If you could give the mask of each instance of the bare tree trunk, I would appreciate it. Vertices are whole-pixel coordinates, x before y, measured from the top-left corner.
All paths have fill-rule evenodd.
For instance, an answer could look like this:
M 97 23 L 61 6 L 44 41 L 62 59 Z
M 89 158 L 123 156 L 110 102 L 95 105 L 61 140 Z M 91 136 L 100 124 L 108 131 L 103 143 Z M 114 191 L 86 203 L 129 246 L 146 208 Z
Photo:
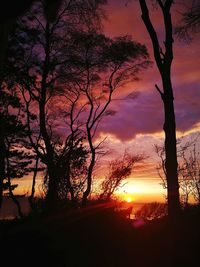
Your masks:
M 66 174 L 67 187 L 69 190 L 69 191 L 71 198 L 71 202 L 73 206 L 75 204 L 75 200 L 74 191 L 70 178 L 70 165 L 69 167 L 70 163 L 70 158 L 68 163 L 67 161 Z
M 3 121 L 1 118 L 1 108 L 3 107 L 0 107 L 0 209 L 2 205 L 3 193 L 3 181 L 5 178 L 5 162 L 6 150 L 4 136 L 4 128 Z M 2 74 L 5 56 L 7 44 L 8 36 L 8 28 L 6 24 L 4 23 L 0 23 L 0 93 L 1 95 L 2 78 Z
M 35 192 L 35 187 L 37 174 L 38 170 L 39 157 L 40 156 L 36 155 L 36 159 L 35 166 L 34 170 L 32 183 L 31 194 L 29 198 L 29 202 L 32 209 L 33 211 L 34 209 L 34 205 L 33 201 Z
M 71 202 L 72 206 L 75 205 L 75 200 L 74 189 L 72 185 L 71 178 L 71 165 L 70 167 L 71 160 L 71 156 L 73 152 L 74 133 L 73 126 L 73 114 L 74 104 L 73 102 L 72 108 L 70 114 L 71 123 L 70 126 L 72 134 L 71 133 L 71 138 L 70 142 L 68 155 L 67 159 L 66 166 L 65 174 L 67 183 L 67 187 L 69 190 L 69 191 L 71 198 Z
M 57 186 L 58 185 L 57 180 L 56 174 L 53 166 L 53 169 L 51 166 L 47 166 L 48 170 L 49 179 L 47 195 L 46 196 L 46 207 L 47 211 L 50 211 L 56 208 L 58 203 L 58 199 Z
M 174 109 L 174 103 L 173 90 L 171 80 L 171 66 L 173 59 L 173 46 L 172 27 L 172 23 L 170 11 L 173 1 L 171 0 L 162 1 L 158 0 L 157 2 L 163 14 L 165 31 L 165 51 L 163 51 L 160 44 L 158 39 L 157 34 L 152 23 L 149 15 L 149 11 L 145 0 L 139 0 L 142 13 L 142 18 L 151 39 L 153 47 L 154 55 L 155 60 L 162 79 L 163 90 L 161 90 L 156 84 L 156 88 L 160 94 L 164 105 L 165 122 L 163 127 L 165 134 L 165 147 L 166 159 L 165 163 L 166 173 L 167 187 L 168 209 L 168 215 L 173 218 L 180 213 L 179 186 L 178 180 L 177 165 L 176 132 L 176 125 Z
M 0 152 L 1 150 L 0 155 L 0 209 L 2 205 L 3 195 L 3 182 L 5 178 L 5 158 L 6 152 L 4 140 L 3 135 L 2 125 L 3 127 L 1 120 L 0 121 Z
M 169 217 L 176 217 L 180 211 L 179 191 L 178 174 L 177 170 L 178 164 L 177 159 L 176 136 L 176 127 L 174 109 L 173 98 L 173 94 L 170 79 L 169 77 L 169 82 L 163 81 L 164 94 L 163 101 L 164 106 L 165 120 L 163 128 L 165 133 L 165 153 L 166 157 L 165 164 L 166 173 L 167 187 L 168 210 Z
M 40 130 L 45 144 L 47 156 L 46 154 L 46 161 L 48 172 L 49 178 L 48 189 L 46 199 L 46 206 L 47 210 L 51 210 L 55 208 L 57 206 L 58 194 L 57 196 L 58 180 L 56 174 L 56 167 L 54 163 L 54 152 L 50 139 L 46 126 L 46 116 L 45 111 L 46 101 L 47 95 L 46 97 L 47 85 L 47 79 L 49 70 L 50 50 L 50 43 L 49 36 L 50 38 L 49 27 L 49 23 L 47 22 L 46 26 L 45 39 L 46 37 L 45 54 L 45 58 L 44 62 L 42 79 L 41 84 L 41 96 L 39 104 L 40 114 L 39 113 L 40 123 Z
M 86 205 L 88 197 L 91 191 L 92 183 L 92 175 L 95 163 L 95 150 L 94 147 L 91 151 L 91 161 L 88 169 L 87 180 L 87 187 L 84 193 L 83 194 L 82 204 L 85 205 Z
M 87 130 L 87 136 L 91 153 L 91 159 L 90 164 L 88 169 L 87 180 L 87 187 L 83 194 L 82 204 L 85 205 L 86 205 L 88 197 L 91 191 L 92 182 L 92 178 L 93 170 L 95 165 L 96 151 L 93 145 L 91 131 L 91 127 L 89 125 L 89 119 L 86 126 Z M 93 108 L 93 104 L 92 107 L 90 111 L 90 115 Z
M 14 195 L 12 191 L 11 181 L 10 174 L 10 166 L 8 157 L 6 158 L 7 166 L 7 170 L 8 182 L 9 192 L 10 196 L 17 208 L 19 216 L 21 217 L 19 218 L 23 218 L 24 216 L 23 212 L 22 211 L 21 206 L 19 202 L 15 196 Z

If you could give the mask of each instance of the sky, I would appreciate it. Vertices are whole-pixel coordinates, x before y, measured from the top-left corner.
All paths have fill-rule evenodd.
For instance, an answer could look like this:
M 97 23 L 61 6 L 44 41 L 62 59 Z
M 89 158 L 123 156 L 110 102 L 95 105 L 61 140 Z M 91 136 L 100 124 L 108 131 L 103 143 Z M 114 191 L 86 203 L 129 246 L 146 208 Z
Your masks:
M 142 72 L 139 76 L 140 80 L 119 89 L 115 95 L 110 108 L 116 111 L 115 116 L 107 118 L 100 124 L 98 140 L 108 137 L 104 145 L 110 150 L 109 155 L 102 160 L 103 165 L 107 163 L 111 158 L 122 155 L 125 149 L 134 154 L 143 153 L 149 157 L 143 164 L 136 167 L 131 176 L 127 181 L 126 185 L 119 190 L 123 195 L 131 195 L 134 200 L 139 202 L 146 201 L 165 201 L 166 194 L 161 185 L 161 181 L 157 174 L 156 167 L 159 160 L 155 152 L 155 144 L 163 145 L 164 135 L 162 130 L 163 124 L 163 110 L 161 98 L 155 88 L 155 83 L 161 87 L 161 80 L 155 64 L 150 68 Z M 174 47 L 174 58 L 172 68 L 172 79 L 175 101 L 175 109 L 177 125 L 177 137 L 185 136 L 186 141 L 192 139 L 200 130 L 200 74 L 199 70 L 200 60 L 200 37 L 196 35 L 190 44 L 181 42 L 175 38 Z M 150 59 L 154 62 L 150 38 L 142 21 L 138 1 L 116 0 L 109 0 L 106 9 L 107 18 L 104 24 L 104 31 L 106 35 L 113 37 L 124 35 L 131 35 L 134 40 L 146 45 L 150 55 Z M 152 20 L 158 33 L 159 38 L 163 44 L 163 29 L 162 19 L 159 12 L 151 7 Z M 178 7 L 173 7 L 172 18 L 175 24 L 179 20 Z M 124 97 L 133 92 L 138 96 L 134 99 L 128 99 L 125 101 L 116 100 Z M 28 191 L 30 187 L 30 182 L 24 177 L 24 192 Z
M 149 157 L 142 168 L 137 168 L 127 182 L 129 182 L 119 191 L 123 192 L 132 193 L 134 198 L 139 201 L 154 200 L 164 201 L 167 193 L 162 188 L 160 179 L 157 174 L 156 169 L 159 160 L 155 152 L 154 145 L 157 144 L 162 145 L 164 135 L 162 130 L 163 122 L 163 111 L 162 102 L 159 95 L 154 86 L 157 83 L 161 89 L 161 81 L 155 62 L 152 67 L 139 75 L 140 81 L 127 86 L 118 92 L 116 98 L 120 98 L 132 92 L 136 91 L 138 96 L 135 100 L 119 101 L 112 101 L 112 108 L 116 111 L 116 115 L 102 124 L 102 135 L 109 135 L 110 139 L 110 145 L 113 150 L 113 154 L 121 152 L 126 148 L 133 153 L 146 153 Z M 172 79 L 175 101 L 174 101 L 177 125 L 177 137 L 185 136 L 185 140 L 194 139 L 200 128 L 200 73 L 199 69 L 200 59 L 200 40 L 199 36 L 195 35 L 193 40 L 190 44 L 182 42 L 174 37 L 174 58 L 172 68 Z M 106 34 L 112 37 L 123 35 L 131 35 L 133 39 L 146 45 L 150 55 L 150 59 L 154 61 L 152 50 L 151 42 L 142 20 L 138 1 L 110 0 L 107 9 L 108 18 L 104 25 L 104 29 Z M 150 5 L 151 17 L 158 34 L 159 40 L 163 43 L 164 39 L 162 19 L 159 12 Z M 177 9 L 182 7 L 173 6 L 172 18 L 175 25 L 179 20 L 179 14 Z

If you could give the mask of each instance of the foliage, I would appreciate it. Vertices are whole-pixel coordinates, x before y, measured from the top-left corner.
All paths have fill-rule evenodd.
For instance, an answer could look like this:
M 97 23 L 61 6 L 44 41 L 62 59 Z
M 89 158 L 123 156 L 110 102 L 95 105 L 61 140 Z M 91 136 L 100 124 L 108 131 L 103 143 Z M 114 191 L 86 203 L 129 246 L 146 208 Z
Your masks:
M 11 184 L 13 178 L 21 178 L 27 174 L 32 171 L 32 163 L 33 155 L 30 149 L 27 145 L 26 139 L 28 134 L 28 131 L 26 125 L 23 120 L 24 116 L 23 114 L 24 110 L 19 97 L 15 89 L 10 89 L 10 83 L 6 83 L 6 76 L 4 76 L 4 81 L 1 85 L 0 104 L 1 109 L 0 112 L 0 143 L 1 149 L 0 174 L 0 190 L 1 194 L 0 199 L 0 205 L 2 200 L 3 191 L 8 191 L 8 194 L 13 200 L 17 206 L 20 217 L 23 216 L 20 205 L 18 201 L 14 196 L 13 191 L 17 186 Z
M 73 141 L 73 148 L 69 145 L 65 147 L 63 152 L 63 148 L 58 148 L 57 151 L 56 166 L 57 170 L 57 174 L 59 181 L 58 190 L 58 194 L 59 200 L 67 204 L 71 201 L 73 205 L 74 204 L 80 201 L 85 186 L 85 182 L 87 173 L 87 167 L 86 163 L 88 155 L 88 151 L 86 149 L 83 144 L 83 138 L 78 139 Z M 44 182 L 46 187 L 48 188 L 48 174 Z M 62 157 L 59 156 L 61 153 Z
M 95 28 L 100 27 L 100 17 L 103 16 L 103 11 L 98 7 L 106 1 L 88 1 L 77 0 L 73 1 L 64 1 L 57 16 L 56 20 L 50 23 L 45 20 L 42 2 L 34 4 L 31 10 L 21 17 L 18 20 L 9 39 L 9 46 L 6 71 L 10 74 L 9 80 L 14 81 L 14 85 L 18 88 L 25 105 L 27 126 L 29 131 L 29 143 L 34 152 L 46 166 L 46 177 L 48 177 L 48 191 L 55 196 L 58 195 L 57 188 L 61 177 L 56 177 L 59 173 L 63 178 L 63 164 L 66 163 L 66 171 L 70 169 L 70 164 L 71 156 L 75 150 L 74 146 L 79 145 L 76 141 L 81 134 L 77 120 L 79 118 L 74 119 L 74 111 L 77 99 L 73 99 L 72 93 L 70 99 L 66 99 L 70 93 L 69 87 L 65 84 L 69 83 L 74 76 L 73 67 L 76 63 L 72 63 L 71 50 L 73 46 L 72 34 L 75 30 L 84 31 L 91 31 Z M 54 105 L 57 96 L 68 101 L 65 105 L 66 111 L 60 113 L 60 108 Z M 59 122 L 65 130 L 65 137 L 57 129 Z M 35 119 L 33 122 L 32 115 Z M 63 161 L 67 158 L 67 162 Z M 60 117 L 58 123 L 58 116 Z
M 148 53 L 145 46 L 132 40 L 130 36 L 119 37 L 112 39 L 102 34 L 102 18 L 105 16 L 101 6 L 107 1 L 91 1 L 76 0 L 72 1 L 63 1 L 55 21 L 47 21 L 44 15 L 44 7 L 42 2 L 35 3 L 30 10 L 18 19 L 9 37 L 7 63 L 5 69 L 5 78 L 10 88 L 16 88 L 24 105 L 26 128 L 28 134 L 25 138 L 33 153 L 46 168 L 44 181 L 46 190 L 46 199 L 49 206 L 56 204 L 59 199 L 71 198 L 72 202 L 76 198 L 80 198 L 80 192 L 84 191 L 83 198 L 87 198 L 91 190 L 93 172 L 96 161 L 96 153 L 102 144 L 103 140 L 96 144 L 94 140 L 101 120 L 106 116 L 116 114 L 112 111 L 108 111 L 108 107 L 112 99 L 113 92 L 124 84 L 137 79 L 138 72 L 149 66 Z
M 4 140 L 6 152 L 5 157 L 9 159 L 9 163 L 10 167 L 9 174 L 10 178 L 20 178 L 28 174 L 31 170 L 30 163 L 31 165 L 33 156 L 30 150 L 26 148 L 26 138 L 28 133 L 26 127 L 26 126 L 23 122 L 23 107 L 18 96 L 15 91 L 8 91 L 5 85 L 1 91 L 0 101 L 1 103 L 1 113 L 0 113 L 2 132 L 0 133 L 4 136 Z M 8 177 L 8 171 L 9 170 L 5 169 L 5 178 Z
M 200 30 L 200 6 L 199 1 L 195 0 L 194 2 L 193 0 L 191 6 L 185 6 L 185 8 L 184 12 L 181 12 L 181 19 L 178 26 L 175 29 L 175 33 L 179 38 L 187 41 L 189 40 L 190 41 L 193 35 L 197 34 Z
M 198 140 L 198 136 L 194 140 L 190 140 L 190 141 L 184 144 L 184 138 L 179 139 L 178 144 L 178 170 L 179 182 L 181 197 L 182 202 L 184 206 L 188 206 L 191 195 L 197 203 L 200 203 L 200 161 L 198 148 L 199 146 Z M 157 167 L 157 171 L 159 176 L 162 180 L 163 189 L 167 189 L 167 185 L 165 175 L 166 170 L 165 169 L 165 151 L 163 147 L 156 146 L 156 152 L 160 159 L 160 163 Z
M 183 192 L 183 201 L 185 205 L 187 205 L 189 200 L 189 197 L 192 195 L 195 201 L 199 204 L 200 204 L 200 156 L 199 158 L 200 153 L 196 150 L 197 144 L 193 144 L 185 150 L 183 151 L 181 156 L 182 158 L 182 162 L 181 162 L 179 167 L 180 179 L 180 186 Z
M 152 203 L 148 203 L 143 205 L 136 213 L 136 218 L 151 220 L 162 218 L 162 217 L 167 216 L 167 205 L 163 203 L 153 202 Z
M 71 83 L 73 88 L 77 88 L 76 90 L 81 93 L 81 109 L 84 108 L 85 114 L 82 118 L 83 122 L 83 130 L 85 131 L 90 152 L 90 162 L 88 166 L 87 187 L 86 191 L 84 193 L 84 201 L 86 200 L 91 190 L 92 179 L 92 175 L 97 156 L 97 152 L 104 140 L 101 140 L 98 144 L 94 144 L 94 140 L 98 129 L 101 122 L 106 116 L 115 114 L 115 112 L 107 110 L 112 100 L 112 97 L 116 89 L 123 86 L 124 84 L 137 79 L 138 72 L 148 67 L 150 63 L 148 59 L 148 54 L 145 46 L 131 40 L 132 39 L 128 36 L 112 39 L 96 32 L 88 33 L 75 33 L 73 48 L 71 52 L 71 55 L 74 60 L 74 64 L 73 68 L 78 75 Z
M 128 153 L 125 151 L 123 156 L 113 160 L 109 163 L 109 173 L 108 175 L 102 183 L 101 186 L 101 190 L 103 191 L 100 196 L 100 198 L 105 199 L 110 199 L 114 192 L 122 186 L 122 182 L 131 175 L 131 174 L 136 163 L 140 162 L 144 160 L 144 155 L 132 155 Z

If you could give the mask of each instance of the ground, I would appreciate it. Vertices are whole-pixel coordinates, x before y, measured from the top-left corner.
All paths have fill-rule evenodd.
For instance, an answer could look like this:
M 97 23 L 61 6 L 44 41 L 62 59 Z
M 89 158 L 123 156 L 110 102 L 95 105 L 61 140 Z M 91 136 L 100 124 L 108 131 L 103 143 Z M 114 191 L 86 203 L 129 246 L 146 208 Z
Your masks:
M 140 267 L 172 267 L 185 266 L 189 267 L 198 266 L 199 255 L 200 225 L 200 218 L 199 213 L 193 212 L 185 214 L 174 222 L 169 221 L 167 218 L 149 222 L 139 227 L 133 227 L 132 221 L 126 219 L 118 213 L 114 212 L 112 206 L 101 204 L 85 208 L 45 215 L 37 217 L 30 217 L 22 221 L 12 222 L 1 222 L 0 226 L 1 232 L 1 261 L 6 262 L 2 266 L 35 266 L 76 267 L 80 266 L 99 267 L 127 267 L 131 266 Z

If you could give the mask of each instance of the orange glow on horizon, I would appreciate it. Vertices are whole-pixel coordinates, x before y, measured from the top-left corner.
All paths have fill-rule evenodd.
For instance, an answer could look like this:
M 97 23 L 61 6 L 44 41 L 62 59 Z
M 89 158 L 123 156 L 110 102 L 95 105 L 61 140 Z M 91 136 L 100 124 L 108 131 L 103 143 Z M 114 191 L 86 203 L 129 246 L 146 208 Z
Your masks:
M 131 197 L 127 197 L 126 200 L 126 202 L 130 203 L 134 201 L 133 200 Z

